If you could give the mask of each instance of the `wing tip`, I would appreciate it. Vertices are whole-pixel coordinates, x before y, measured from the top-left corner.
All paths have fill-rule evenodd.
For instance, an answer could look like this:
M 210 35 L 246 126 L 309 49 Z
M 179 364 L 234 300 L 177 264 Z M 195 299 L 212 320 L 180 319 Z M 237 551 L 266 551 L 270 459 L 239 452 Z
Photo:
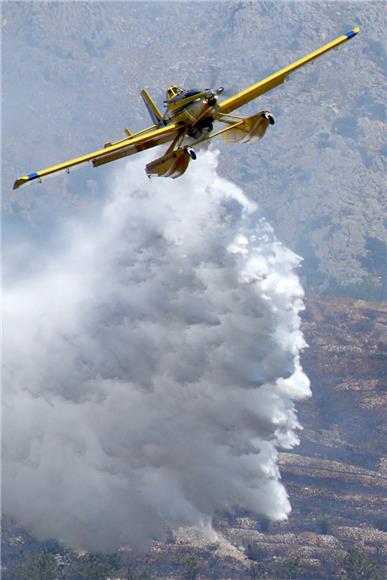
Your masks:
M 347 38 L 349 39 L 355 36 L 360 33 L 360 28 L 359 26 L 355 26 L 352 30 L 347 33 L 346 34 Z
M 28 177 L 26 176 L 20 178 L 15 180 L 13 187 L 13 191 L 14 190 L 18 188 L 22 185 L 26 183 L 28 181 Z
M 18 188 L 28 182 L 35 179 L 39 178 L 39 175 L 36 173 L 31 173 L 31 174 L 23 176 L 23 177 L 16 179 L 13 186 L 13 190 L 17 189 Z

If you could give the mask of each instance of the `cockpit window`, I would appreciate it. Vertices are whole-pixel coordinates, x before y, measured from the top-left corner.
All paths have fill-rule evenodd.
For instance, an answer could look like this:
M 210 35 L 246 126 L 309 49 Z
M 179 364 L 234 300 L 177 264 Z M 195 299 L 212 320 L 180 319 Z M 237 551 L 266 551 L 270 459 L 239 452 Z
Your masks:
M 201 94 L 199 93 L 203 92 L 198 89 L 190 89 L 192 90 L 185 91 L 181 93 L 172 99 L 170 100 L 174 103 L 185 99 L 189 97 L 193 96 L 196 94 Z

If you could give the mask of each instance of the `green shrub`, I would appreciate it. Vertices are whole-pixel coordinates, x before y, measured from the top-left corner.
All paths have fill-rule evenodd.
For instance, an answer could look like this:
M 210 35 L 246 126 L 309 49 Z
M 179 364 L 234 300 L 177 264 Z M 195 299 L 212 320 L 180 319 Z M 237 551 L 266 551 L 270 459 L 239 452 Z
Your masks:
M 185 578 L 188 580 L 195 579 L 199 573 L 199 566 L 197 560 L 194 556 L 189 556 L 186 561 L 186 563 Z
M 45 549 L 36 555 L 30 556 L 26 556 L 19 561 L 16 565 L 10 567 L 4 575 L 4 579 L 13 580 L 56 580 L 58 576 L 58 569 L 57 562 L 54 555 Z
M 348 552 L 344 560 L 343 565 L 349 579 L 352 580 L 382 580 L 382 574 L 378 565 L 367 553 L 352 547 Z
M 327 519 L 325 518 L 321 519 L 317 522 L 318 526 L 318 529 L 320 534 L 328 534 L 329 530 L 329 523 Z
M 302 561 L 300 557 L 295 556 L 287 559 L 282 563 L 282 568 L 285 578 L 291 580 L 295 580 L 301 576 L 303 569 Z
M 245 551 L 246 555 L 250 560 L 255 561 L 262 561 L 265 557 L 265 551 L 258 545 L 254 543 L 250 543 L 246 545 Z

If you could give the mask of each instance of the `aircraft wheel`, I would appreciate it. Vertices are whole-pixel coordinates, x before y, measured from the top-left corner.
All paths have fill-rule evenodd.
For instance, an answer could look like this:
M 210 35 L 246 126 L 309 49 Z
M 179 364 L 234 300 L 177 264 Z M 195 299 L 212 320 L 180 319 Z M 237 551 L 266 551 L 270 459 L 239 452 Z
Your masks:
M 268 120 L 270 125 L 274 125 L 275 123 L 274 117 L 271 115 L 269 111 L 265 111 L 263 114 L 264 117 Z
M 189 148 L 186 148 L 187 153 L 188 153 L 192 160 L 196 160 L 197 158 L 196 152 L 191 148 L 187 147 Z

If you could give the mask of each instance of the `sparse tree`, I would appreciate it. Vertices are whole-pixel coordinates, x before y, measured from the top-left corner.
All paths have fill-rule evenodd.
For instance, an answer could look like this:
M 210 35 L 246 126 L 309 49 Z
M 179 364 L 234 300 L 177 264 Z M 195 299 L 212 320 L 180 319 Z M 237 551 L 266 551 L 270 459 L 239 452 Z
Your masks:
M 151 574 L 142 570 L 137 570 L 132 568 L 128 568 L 127 575 L 127 580 L 151 580 Z
M 382 580 L 382 574 L 380 569 L 376 562 L 365 552 L 352 547 L 348 552 L 343 562 L 343 566 L 348 578 L 351 580 Z
M 188 580 L 192 580 L 196 578 L 199 573 L 199 566 L 197 560 L 194 556 L 189 556 L 186 561 L 186 563 L 185 578 Z
M 265 568 L 262 562 L 255 562 L 252 566 L 250 570 L 250 574 L 253 579 L 257 580 L 265 577 Z
M 329 530 L 329 523 L 327 519 L 326 518 L 322 518 L 317 522 L 318 526 L 318 531 L 319 529 L 320 534 L 328 534 Z
M 265 552 L 258 544 L 254 543 L 248 543 L 245 549 L 246 556 L 251 560 L 256 562 L 261 561 L 263 560 L 265 556 Z
M 384 532 L 387 532 L 387 517 L 380 517 L 375 520 L 375 527 L 380 530 Z
M 11 565 L 10 569 L 4 574 L 4 580 L 56 580 L 58 576 L 58 566 L 54 555 L 44 548 L 41 552 L 33 556 L 26 556 L 13 567 Z
M 296 556 L 288 558 L 284 561 L 282 565 L 282 569 L 284 574 L 284 578 L 287 580 L 295 580 L 300 577 L 303 567 L 301 557 Z
M 114 574 L 121 566 L 121 562 L 119 556 L 115 554 L 112 555 L 96 553 L 91 553 L 84 556 L 79 557 L 74 561 L 72 562 L 71 569 L 71 578 L 75 578 L 78 580 L 88 580 L 92 578 L 94 580 L 104 580 L 108 577 L 114 576 Z
M 262 518 L 259 520 L 260 530 L 263 534 L 264 533 L 268 532 L 270 528 L 271 523 L 269 519 L 265 518 Z

